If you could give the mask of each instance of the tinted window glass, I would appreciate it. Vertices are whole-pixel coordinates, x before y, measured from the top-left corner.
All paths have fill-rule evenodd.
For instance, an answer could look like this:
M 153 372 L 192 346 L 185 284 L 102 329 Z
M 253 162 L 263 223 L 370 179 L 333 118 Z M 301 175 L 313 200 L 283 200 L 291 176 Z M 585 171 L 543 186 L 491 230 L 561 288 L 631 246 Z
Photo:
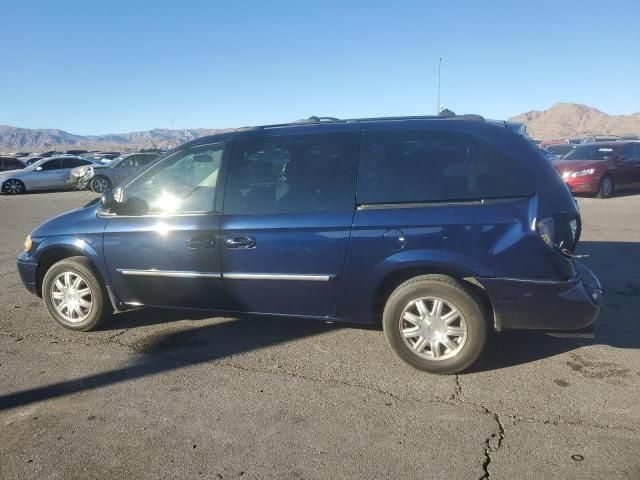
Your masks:
M 130 167 L 134 165 L 134 162 L 135 156 L 130 156 L 119 162 L 116 168 L 121 168 Z
M 615 148 L 608 146 L 599 146 L 592 144 L 587 145 L 581 145 L 576 147 L 563 158 L 566 160 L 606 160 L 615 155 Z
M 225 214 L 257 214 L 310 212 L 353 209 L 355 204 L 355 173 L 359 134 L 304 135 L 243 140 L 235 142 L 228 178 L 224 204 Z
M 74 168 L 76 167 L 90 164 L 90 162 L 88 161 L 77 158 L 65 158 L 63 159 L 62 160 L 62 168 Z
M 138 161 L 140 167 L 149 163 L 153 160 L 159 157 L 157 156 L 159 155 L 140 155 Z
M 464 200 L 526 196 L 533 194 L 534 188 L 529 178 L 511 159 L 491 145 L 470 135 L 454 132 L 424 131 L 370 133 L 364 136 L 358 183 L 358 203 L 401 203 Z
M 41 166 L 43 171 L 50 170 L 60 169 L 61 167 L 61 163 L 60 159 L 53 159 L 42 164 Z
M 176 152 L 144 172 L 125 187 L 123 199 L 125 201 L 135 198 L 142 200 L 147 204 L 149 213 L 195 213 L 210 212 L 214 211 L 215 190 L 225 144 L 219 144 L 197 146 Z

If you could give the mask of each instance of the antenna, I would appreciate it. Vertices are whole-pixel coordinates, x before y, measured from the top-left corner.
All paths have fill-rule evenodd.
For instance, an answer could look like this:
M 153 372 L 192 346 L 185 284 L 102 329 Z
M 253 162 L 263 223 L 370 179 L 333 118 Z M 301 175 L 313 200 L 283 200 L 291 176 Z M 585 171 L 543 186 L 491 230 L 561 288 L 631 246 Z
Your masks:
M 442 58 L 439 58 L 438 69 L 438 85 L 437 102 L 437 106 L 436 115 L 440 113 L 441 107 L 441 70 Z

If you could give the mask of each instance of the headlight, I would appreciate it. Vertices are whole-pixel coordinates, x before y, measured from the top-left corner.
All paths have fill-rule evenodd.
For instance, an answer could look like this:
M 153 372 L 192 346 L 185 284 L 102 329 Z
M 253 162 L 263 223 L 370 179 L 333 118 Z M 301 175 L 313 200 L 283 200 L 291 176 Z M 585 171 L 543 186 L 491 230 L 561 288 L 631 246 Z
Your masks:
M 574 178 L 576 177 L 591 175 L 595 172 L 595 169 L 591 168 L 592 169 L 587 169 L 574 172 L 569 175 Z
M 32 240 L 31 235 L 27 235 L 25 239 L 24 246 L 26 252 L 28 252 L 31 250 L 32 246 Z

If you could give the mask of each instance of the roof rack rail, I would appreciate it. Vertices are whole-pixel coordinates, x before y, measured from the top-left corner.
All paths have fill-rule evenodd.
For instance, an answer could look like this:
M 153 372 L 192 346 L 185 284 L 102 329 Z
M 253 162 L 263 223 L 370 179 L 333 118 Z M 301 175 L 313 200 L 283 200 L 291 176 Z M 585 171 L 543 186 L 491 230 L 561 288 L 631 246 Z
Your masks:
M 461 115 L 435 115 L 413 116 L 401 116 L 379 117 L 375 117 L 357 118 L 345 120 L 347 122 L 363 122 L 386 121 L 417 120 L 432 119 L 442 120 L 445 119 L 459 120 L 480 121 L 485 121 L 485 118 L 480 115 L 474 114 L 463 114 Z
M 365 122 L 388 121 L 417 120 L 435 119 L 440 120 L 446 119 L 449 120 L 458 120 L 477 121 L 484 122 L 485 118 L 480 115 L 474 114 L 450 115 L 441 115 L 407 116 L 373 117 L 345 119 L 341 119 L 334 117 L 327 117 L 311 116 L 305 119 L 301 119 L 286 123 L 264 125 L 260 126 L 250 126 L 237 128 L 235 131 L 255 130 L 259 130 L 271 128 L 276 128 L 300 125 L 305 125 L 323 123 L 354 123 Z

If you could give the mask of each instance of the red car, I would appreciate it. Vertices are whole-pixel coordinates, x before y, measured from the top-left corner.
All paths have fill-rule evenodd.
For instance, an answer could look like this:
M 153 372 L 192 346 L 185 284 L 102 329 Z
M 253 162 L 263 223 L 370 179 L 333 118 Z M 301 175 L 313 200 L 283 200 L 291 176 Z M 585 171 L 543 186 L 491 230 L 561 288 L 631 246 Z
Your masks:
M 609 197 L 614 191 L 640 187 L 640 142 L 626 141 L 617 141 L 577 145 L 561 160 L 554 162 L 554 166 L 573 193 L 592 193 L 601 198 Z

